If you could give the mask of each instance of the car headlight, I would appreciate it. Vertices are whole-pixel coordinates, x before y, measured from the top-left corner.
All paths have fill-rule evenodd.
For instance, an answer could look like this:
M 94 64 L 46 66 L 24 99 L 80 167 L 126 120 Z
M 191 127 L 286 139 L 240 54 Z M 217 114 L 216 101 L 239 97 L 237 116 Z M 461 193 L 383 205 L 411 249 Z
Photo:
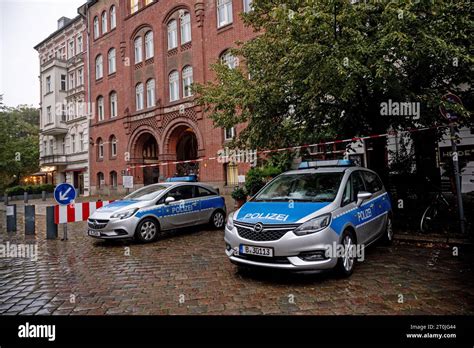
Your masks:
M 301 236 L 317 232 L 322 230 L 328 226 L 330 225 L 331 219 L 331 214 L 324 214 L 308 221 L 299 226 L 298 228 L 294 230 L 294 233 L 299 236 Z
M 136 209 L 132 209 L 121 212 L 116 213 L 111 216 L 111 218 L 115 218 L 124 219 L 128 218 L 134 215 L 138 210 L 138 208 L 134 208 Z
M 229 230 L 232 230 L 234 226 L 233 217 L 234 213 L 233 212 L 229 214 L 227 218 L 226 228 Z

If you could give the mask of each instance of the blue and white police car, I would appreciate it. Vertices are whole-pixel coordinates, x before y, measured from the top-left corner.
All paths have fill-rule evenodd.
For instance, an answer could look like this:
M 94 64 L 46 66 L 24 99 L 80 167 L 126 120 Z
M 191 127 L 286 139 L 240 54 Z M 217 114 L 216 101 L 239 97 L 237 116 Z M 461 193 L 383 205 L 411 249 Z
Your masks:
M 224 198 L 213 188 L 205 184 L 188 182 L 165 182 L 146 186 L 128 195 L 122 200 L 113 202 L 95 211 L 88 219 L 88 236 L 104 239 L 136 238 L 139 242 L 151 242 L 155 240 L 161 231 L 210 223 L 216 229 L 223 228 L 225 223 L 226 209 Z
M 393 239 L 392 218 L 392 210 L 389 197 L 378 175 L 369 169 L 355 166 L 348 160 L 326 161 L 302 162 L 299 168 L 279 175 L 262 188 L 259 192 L 234 213 L 229 214 L 225 229 L 226 253 L 232 263 L 245 267 L 256 266 L 301 271 L 318 271 L 336 268 L 342 275 L 348 276 L 352 273 L 356 259 L 356 250 L 360 250 L 382 237 L 387 243 Z

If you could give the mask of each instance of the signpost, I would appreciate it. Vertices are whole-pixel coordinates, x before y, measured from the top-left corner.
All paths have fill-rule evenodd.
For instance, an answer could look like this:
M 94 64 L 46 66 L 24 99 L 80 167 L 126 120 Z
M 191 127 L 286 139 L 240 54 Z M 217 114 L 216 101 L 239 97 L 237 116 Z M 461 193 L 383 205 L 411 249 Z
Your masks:
M 128 175 L 124 175 L 123 178 L 123 186 L 126 190 L 127 195 L 128 194 L 130 189 L 133 189 L 133 176 Z
M 456 133 L 454 123 L 458 118 L 458 116 L 456 113 L 446 109 L 446 107 L 442 104 L 439 109 L 441 114 L 449 121 L 450 129 L 450 133 L 452 153 L 453 166 L 454 170 L 454 177 L 456 188 L 457 193 L 458 209 L 460 224 L 461 233 L 464 234 L 465 230 L 465 220 L 463 204 L 461 188 L 461 177 L 459 167 L 459 158 L 457 150 L 457 145 L 455 139 Z M 462 105 L 461 99 L 457 96 L 451 93 L 448 93 L 442 97 L 442 101 L 445 103 L 459 104 Z
M 76 198 L 77 193 L 76 190 L 73 185 L 72 185 L 68 183 L 62 183 L 58 185 L 57 185 L 54 191 L 54 197 L 57 203 L 61 205 L 68 205 L 72 203 L 73 203 Z M 63 223 L 63 229 L 64 235 L 62 240 L 67 240 L 67 223 Z

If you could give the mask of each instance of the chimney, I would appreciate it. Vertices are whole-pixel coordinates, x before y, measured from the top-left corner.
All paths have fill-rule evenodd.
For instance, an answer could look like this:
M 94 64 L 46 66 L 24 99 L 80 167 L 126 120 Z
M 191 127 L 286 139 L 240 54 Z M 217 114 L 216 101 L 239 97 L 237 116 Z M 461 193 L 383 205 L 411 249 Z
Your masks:
M 57 22 L 58 24 L 58 30 L 62 28 L 70 21 L 71 21 L 71 19 L 63 16 L 64 17 L 59 18 Z

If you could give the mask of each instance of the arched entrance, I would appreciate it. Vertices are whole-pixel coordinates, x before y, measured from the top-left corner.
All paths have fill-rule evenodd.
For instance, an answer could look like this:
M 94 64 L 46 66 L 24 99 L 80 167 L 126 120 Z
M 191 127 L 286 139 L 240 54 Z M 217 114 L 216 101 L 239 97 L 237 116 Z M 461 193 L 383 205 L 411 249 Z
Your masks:
M 169 150 L 175 153 L 177 161 L 183 161 L 194 160 L 198 158 L 198 141 L 195 132 L 191 127 L 182 125 L 176 128 L 172 133 L 170 137 Z M 176 166 L 174 175 L 182 176 L 194 174 L 199 174 L 199 163 L 190 162 L 192 163 L 178 163 Z
M 143 165 L 147 165 L 158 164 L 158 160 L 159 152 L 158 143 L 154 135 L 148 132 L 144 132 L 137 139 L 134 146 L 133 157 L 131 160 L 134 164 Z M 149 185 L 154 183 L 158 183 L 159 179 L 159 165 L 154 166 L 144 167 L 142 172 L 143 182 L 144 185 Z M 141 176 L 139 172 L 135 175 Z

